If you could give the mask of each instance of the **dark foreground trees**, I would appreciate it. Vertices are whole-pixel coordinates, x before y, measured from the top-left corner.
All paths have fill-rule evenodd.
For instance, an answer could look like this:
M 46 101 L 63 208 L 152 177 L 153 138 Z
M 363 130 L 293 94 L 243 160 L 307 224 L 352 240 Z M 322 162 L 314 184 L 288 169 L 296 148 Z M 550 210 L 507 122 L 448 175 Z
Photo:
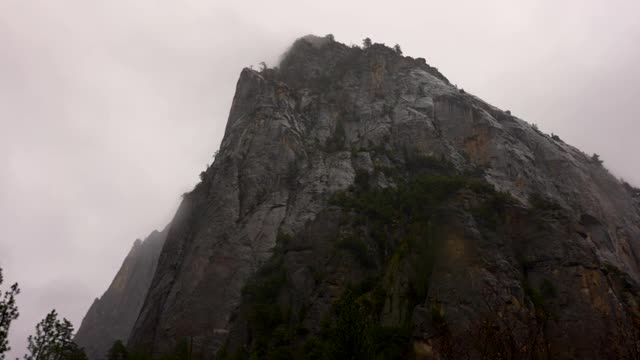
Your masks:
M 86 360 L 87 357 L 83 350 L 76 345 L 73 341 L 74 329 L 70 321 L 64 318 L 59 321 L 57 311 L 52 309 L 41 322 L 36 325 L 36 333 L 28 337 L 28 344 L 27 353 L 24 358 L 26 360 Z
M 20 290 L 18 284 L 14 283 L 9 289 L 3 293 L 0 289 L 0 360 L 5 358 L 5 353 L 11 349 L 8 342 L 8 335 L 10 326 L 13 320 L 18 318 L 19 314 L 15 299 L 15 296 L 19 294 Z M 0 268 L 0 285 L 2 285 L 3 279 L 2 268 Z
M 108 360 L 126 360 L 129 358 L 128 353 L 128 351 L 126 347 L 121 340 L 116 340 L 108 352 L 107 357 Z
M 36 333 L 28 338 L 28 352 L 23 358 L 27 360 L 87 360 L 86 354 L 72 341 L 74 334 L 74 328 L 70 321 L 66 319 L 59 320 L 57 312 L 53 309 L 36 327 Z M 15 283 L 5 292 L 0 291 L 0 360 L 5 359 L 5 353 L 11 349 L 8 342 L 8 337 L 10 326 L 13 320 L 17 319 L 19 315 L 18 309 L 15 298 L 20 292 L 19 285 Z M 3 282 L 3 277 L 2 270 L 0 267 L 0 286 Z

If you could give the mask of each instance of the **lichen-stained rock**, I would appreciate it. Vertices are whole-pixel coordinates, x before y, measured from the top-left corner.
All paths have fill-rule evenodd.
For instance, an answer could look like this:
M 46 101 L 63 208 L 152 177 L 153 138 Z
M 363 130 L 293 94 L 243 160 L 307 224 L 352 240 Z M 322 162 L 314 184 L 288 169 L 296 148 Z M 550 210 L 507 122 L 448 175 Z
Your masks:
M 380 43 L 364 49 L 344 45 L 327 38 L 309 36 L 296 41 L 277 68 L 257 72 L 247 68 L 241 73 L 221 147 L 213 165 L 203 174 L 203 181 L 186 197 L 174 219 L 152 283 L 128 344 L 155 355 L 171 352 L 180 341 L 187 340 L 193 359 L 244 350 L 263 358 L 271 351 L 319 350 L 327 326 L 337 326 L 341 308 L 360 307 L 379 329 L 376 340 L 392 326 L 416 357 L 439 358 L 451 350 L 452 338 L 470 357 L 481 356 L 476 341 L 502 341 L 484 346 L 493 349 L 507 342 L 515 357 L 533 351 L 550 353 L 559 358 L 598 358 L 607 346 L 616 342 L 615 354 L 622 354 L 630 340 L 621 335 L 638 311 L 640 220 L 637 189 L 619 180 L 581 151 L 545 134 L 520 119 L 458 89 L 423 59 L 404 57 Z M 365 344 L 386 342 L 359 339 Z
M 95 299 L 83 320 L 74 340 L 80 346 L 84 348 L 89 358 L 93 360 L 105 359 L 109 349 L 116 340 L 126 342 L 145 300 L 146 293 L 152 280 L 160 253 L 166 237 L 166 229 L 160 232 L 154 230 L 144 241 L 136 240 L 134 244 L 108 289 L 101 298 Z

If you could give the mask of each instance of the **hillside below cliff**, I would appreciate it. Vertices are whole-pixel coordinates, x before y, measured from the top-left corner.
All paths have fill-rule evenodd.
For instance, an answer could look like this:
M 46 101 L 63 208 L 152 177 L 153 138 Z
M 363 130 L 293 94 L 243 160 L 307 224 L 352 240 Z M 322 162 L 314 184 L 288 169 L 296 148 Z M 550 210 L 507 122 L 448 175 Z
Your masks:
M 315 359 L 478 358 L 624 358 L 637 351 L 639 309 L 640 191 L 614 177 L 594 158 L 456 86 L 423 59 L 407 57 L 379 43 L 364 48 L 347 46 L 327 37 L 307 36 L 296 41 L 277 67 L 258 71 L 246 68 L 241 73 L 221 146 L 213 164 L 201 174 L 202 181 L 185 197 L 172 222 L 149 289 L 130 336 L 129 347 L 153 357 L 184 351 L 191 358 L 311 358 Z
M 142 306 L 157 265 L 157 261 L 166 237 L 166 230 L 161 232 L 153 231 L 144 241 L 136 240 L 115 277 L 107 290 L 101 298 L 96 298 L 85 316 L 75 337 L 75 341 L 79 346 L 84 348 L 87 355 L 91 360 L 105 359 L 109 349 L 116 340 L 126 342 Z

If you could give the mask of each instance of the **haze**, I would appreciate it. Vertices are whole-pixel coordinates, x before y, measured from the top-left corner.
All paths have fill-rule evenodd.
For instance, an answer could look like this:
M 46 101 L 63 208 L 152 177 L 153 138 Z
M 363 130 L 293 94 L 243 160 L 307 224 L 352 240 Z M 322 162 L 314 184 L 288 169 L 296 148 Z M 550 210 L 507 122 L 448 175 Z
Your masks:
M 640 163 L 637 159 L 640 110 L 635 101 L 640 91 L 640 29 L 638 1 L 414 1 L 282 1 L 246 2 L 142 0 L 66 0 L 62 1 L 0 0 L 0 264 L 5 269 L 5 285 L 18 280 L 23 291 L 18 300 L 21 316 L 11 327 L 9 359 L 22 355 L 34 326 L 53 307 L 78 326 L 89 305 L 107 288 L 134 240 L 164 226 L 171 218 L 182 193 L 191 189 L 220 143 L 240 69 L 264 60 L 272 66 L 295 38 L 310 33 L 318 35 L 333 33 L 338 41 L 359 44 L 364 36 L 391 45 L 399 43 L 407 56 L 423 57 L 460 87 L 570 143 L 588 153 L 598 153 L 612 173 L 640 186 Z

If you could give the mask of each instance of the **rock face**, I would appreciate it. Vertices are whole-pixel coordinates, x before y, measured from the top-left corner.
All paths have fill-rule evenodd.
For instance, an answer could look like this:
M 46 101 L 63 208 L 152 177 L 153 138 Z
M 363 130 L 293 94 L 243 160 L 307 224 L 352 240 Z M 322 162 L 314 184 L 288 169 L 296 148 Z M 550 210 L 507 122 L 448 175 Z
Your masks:
M 601 358 L 633 348 L 638 307 L 640 228 L 638 190 L 617 180 L 601 164 L 579 150 L 458 88 L 423 60 L 402 56 L 379 43 L 364 49 L 349 47 L 330 39 L 309 36 L 296 41 L 277 69 L 242 70 L 219 154 L 193 191 L 187 194 L 172 223 L 150 288 L 128 343 L 155 356 L 172 352 L 180 342 L 186 341 L 191 359 L 251 353 L 262 359 L 279 352 L 331 353 L 337 357 L 392 353 L 421 358 L 440 358 L 457 350 L 463 356 L 493 358 L 508 351 L 516 358 L 534 352 L 560 358 Z M 350 339 L 352 333 L 369 334 L 362 338 Z M 340 347 L 345 342 L 357 350 Z
M 166 230 L 160 232 L 154 231 L 143 241 L 137 239 L 111 284 L 101 298 L 95 299 L 89 310 L 85 316 L 75 337 L 75 342 L 84 348 L 89 358 L 93 360 L 105 359 L 108 351 L 114 341 L 121 340 L 126 343 L 143 303 L 150 284 L 154 274 L 159 256 L 166 238 Z

